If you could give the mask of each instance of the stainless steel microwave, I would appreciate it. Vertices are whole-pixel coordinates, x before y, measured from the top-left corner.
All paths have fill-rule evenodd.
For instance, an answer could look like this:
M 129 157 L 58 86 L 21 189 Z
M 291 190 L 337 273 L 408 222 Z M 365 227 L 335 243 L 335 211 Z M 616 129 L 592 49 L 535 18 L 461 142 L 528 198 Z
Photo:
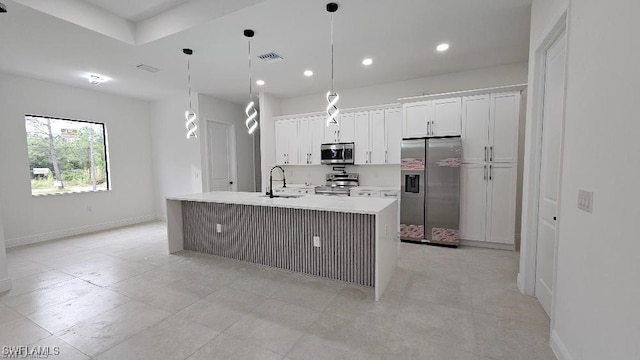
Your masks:
M 321 145 L 321 164 L 354 164 L 354 143 L 328 143 Z

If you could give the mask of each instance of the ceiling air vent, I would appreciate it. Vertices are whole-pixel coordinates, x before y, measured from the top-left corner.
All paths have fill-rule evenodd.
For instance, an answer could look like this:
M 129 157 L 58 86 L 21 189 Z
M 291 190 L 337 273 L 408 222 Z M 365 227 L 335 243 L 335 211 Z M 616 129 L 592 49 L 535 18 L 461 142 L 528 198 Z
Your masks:
M 270 52 L 257 56 L 262 60 L 263 60 L 268 63 L 271 63 L 281 61 L 283 60 L 283 57 L 274 52 Z
M 147 65 L 143 64 L 139 64 L 141 65 L 135 66 L 139 69 L 153 73 L 160 71 L 160 69 Z

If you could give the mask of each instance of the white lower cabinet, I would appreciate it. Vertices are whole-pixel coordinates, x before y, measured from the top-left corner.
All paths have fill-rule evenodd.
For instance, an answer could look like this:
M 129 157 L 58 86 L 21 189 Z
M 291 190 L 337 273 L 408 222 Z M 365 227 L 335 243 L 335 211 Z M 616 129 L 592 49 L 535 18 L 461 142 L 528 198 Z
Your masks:
M 478 164 L 463 164 L 461 170 L 461 201 L 460 224 L 460 239 L 469 240 L 507 244 L 515 244 L 515 204 L 517 169 L 515 164 L 509 163 L 482 163 Z

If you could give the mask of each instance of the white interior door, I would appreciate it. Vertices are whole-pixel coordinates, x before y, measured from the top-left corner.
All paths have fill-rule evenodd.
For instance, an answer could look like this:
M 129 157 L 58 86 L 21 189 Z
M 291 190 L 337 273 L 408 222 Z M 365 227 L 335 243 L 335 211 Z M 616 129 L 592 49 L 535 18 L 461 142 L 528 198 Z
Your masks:
M 556 225 L 558 206 L 561 138 L 564 109 L 566 36 L 563 34 L 547 51 L 545 57 L 545 73 L 542 118 L 542 137 L 538 221 L 538 232 L 536 258 L 536 279 L 535 294 L 548 314 L 550 314 L 552 302 L 554 263 L 556 244 Z
M 208 140 L 209 180 L 209 191 L 230 191 L 234 189 L 233 185 L 234 181 L 233 176 L 233 159 L 234 143 L 232 140 L 232 129 L 230 124 L 209 121 L 207 124 Z

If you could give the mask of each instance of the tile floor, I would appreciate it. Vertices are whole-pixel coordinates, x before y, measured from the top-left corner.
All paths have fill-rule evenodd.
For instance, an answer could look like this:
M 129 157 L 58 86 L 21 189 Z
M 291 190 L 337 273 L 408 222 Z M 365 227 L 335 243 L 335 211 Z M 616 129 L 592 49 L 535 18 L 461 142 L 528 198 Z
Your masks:
M 490 359 L 527 360 L 556 359 L 548 346 L 549 320 L 535 299 L 518 294 L 514 280 L 517 270 L 517 253 L 471 248 L 450 249 L 402 243 L 399 265 L 381 302 L 375 303 L 371 289 L 191 252 L 167 255 L 165 224 L 149 223 L 8 250 L 9 273 L 14 280 L 14 290 L 0 295 L 0 345 L 31 345 L 59 347 L 61 355 L 49 357 L 55 359 L 405 359 L 486 360 Z

